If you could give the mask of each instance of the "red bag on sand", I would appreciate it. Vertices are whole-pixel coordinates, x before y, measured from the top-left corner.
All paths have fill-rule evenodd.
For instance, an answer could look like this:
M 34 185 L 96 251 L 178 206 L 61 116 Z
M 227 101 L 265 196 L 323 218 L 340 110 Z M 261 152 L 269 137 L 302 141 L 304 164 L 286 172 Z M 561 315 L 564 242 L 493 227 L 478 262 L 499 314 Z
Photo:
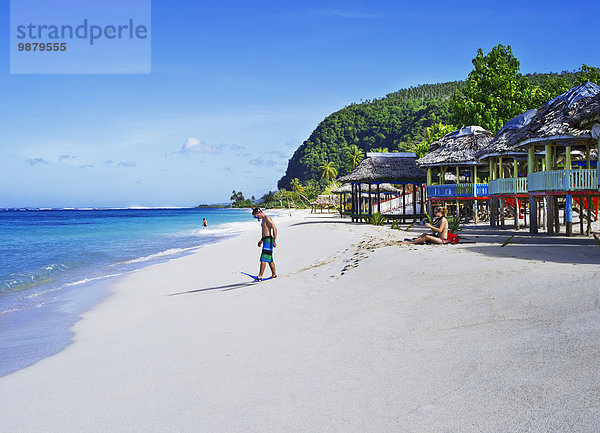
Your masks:
M 449 243 L 454 244 L 455 244 L 459 243 L 459 239 L 458 235 L 452 233 L 448 233 L 448 234 L 447 238 Z

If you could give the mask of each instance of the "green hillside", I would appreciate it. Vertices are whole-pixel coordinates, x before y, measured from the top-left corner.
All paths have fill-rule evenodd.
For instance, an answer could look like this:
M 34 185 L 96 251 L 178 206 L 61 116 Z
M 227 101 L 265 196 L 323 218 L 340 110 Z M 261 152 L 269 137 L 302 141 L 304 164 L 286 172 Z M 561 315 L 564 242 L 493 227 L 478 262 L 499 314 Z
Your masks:
M 350 105 L 330 115 L 321 122 L 306 141 L 297 149 L 289 161 L 286 173 L 278 183 L 279 188 L 289 188 L 292 179 L 297 178 L 304 183 L 312 179 L 319 181 L 321 174 L 320 165 L 331 161 L 337 167 L 339 176 L 346 174 L 352 169 L 345 155 L 347 147 L 354 144 L 365 152 L 380 148 L 386 148 L 390 151 L 407 151 L 421 140 L 426 128 L 439 123 L 446 125 L 453 124 L 453 114 L 450 101 L 451 96 L 465 85 L 464 80 L 446 83 L 421 85 L 391 93 L 380 99 Z M 531 86 L 538 88 L 544 92 L 541 97 L 551 99 L 574 85 L 578 72 L 565 72 L 559 73 L 524 75 Z M 532 102 L 536 107 L 539 101 Z

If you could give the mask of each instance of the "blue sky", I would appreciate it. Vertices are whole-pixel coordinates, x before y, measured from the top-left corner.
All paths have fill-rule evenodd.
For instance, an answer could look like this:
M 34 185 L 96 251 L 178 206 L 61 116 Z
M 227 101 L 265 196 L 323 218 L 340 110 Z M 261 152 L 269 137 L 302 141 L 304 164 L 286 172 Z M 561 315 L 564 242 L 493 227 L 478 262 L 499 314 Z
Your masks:
M 582 63 L 599 65 L 598 32 L 589 17 L 599 16 L 600 4 L 588 1 L 482 2 L 316 1 L 203 2 L 199 1 L 152 1 L 152 74 L 144 75 L 10 75 L 8 49 L 1 58 L 0 103 L 0 207 L 183 206 L 227 201 L 233 189 L 257 196 L 276 188 L 276 181 L 284 174 L 288 158 L 325 116 L 353 102 L 380 97 L 406 86 L 464 79 L 472 68 L 471 61 L 479 47 L 486 52 L 499 43 L 511 45 L 524 73 L 579 69 Z M 9 2 L 3 2 L 1 19 L 9 23 Z M 4 30 L 2 45 L 9 47 L 9 31 Z

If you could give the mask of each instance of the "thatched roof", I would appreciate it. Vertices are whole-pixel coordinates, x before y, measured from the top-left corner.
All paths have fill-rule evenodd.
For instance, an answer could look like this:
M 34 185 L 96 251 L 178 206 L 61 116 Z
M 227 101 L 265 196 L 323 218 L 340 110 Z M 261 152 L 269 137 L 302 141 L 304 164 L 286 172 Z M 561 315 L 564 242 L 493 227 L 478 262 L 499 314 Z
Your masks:
M 339 196 L 335 195 L 318 195 L 315 200 L 310 204 L 313 205 L 335 206 L 339 205 Z
M 529 123 L 507 135 L 503 140 L 502 145 L 506 147 L 521 147 L 531 143 L 544 144 L 550 142 L 567 144 L 568 143 L 574 144 L 578 142 L 589 142 L 593 140 L 589 131 L 600 118 L 600 87 L 592 82 L 588 82 L 573 88 L 539 108 Z
M 481 148 L 487 146 L 493 137 L 492 133 L 478 126 L 469 126 L 448 134 L 431 144 L 432 150 L 416 162 L 422 167 L 426 167 L 446 165 L 474 165 L 478 163 L 475 154 Z
M 379 182 L 396 183 L 412 183 L 419 184 L 425 182 L 426 178 L 426 173 L 416 166 L 416 155 L 413 153 L 368 153 L 366 158 L 349 174 L 338 179 L 343 182 L 360 182 L 375 183 Z
M 392 186 L 391 184 L 387 183 L 379 183 L 379 189 L 381 193 L 401 193 L 401 190 Z M 352 185 L 349 183 L 345 183 L 339 187 L 331 190 L 332 193 L 337 194 L 352 193 Z M 364 193 L 364 191 L 368 191 L 369 184 L 361 184 L 361 189 Z M 376 187 L 372 186 L 372 191 L 376 191 Z
M 537 109 L 532 109 L 515 117 L 507 122 L 503 127 L 493 138 L 489 143 L 478 150 L 475 154 L 475 158 L 481 160 L 488 157 L 505 155 L 507 156 L 526 157 L 526 151 L 519 149 L 515 149 L 507 143 L 516 132 L 530 123 L 537 113 Z

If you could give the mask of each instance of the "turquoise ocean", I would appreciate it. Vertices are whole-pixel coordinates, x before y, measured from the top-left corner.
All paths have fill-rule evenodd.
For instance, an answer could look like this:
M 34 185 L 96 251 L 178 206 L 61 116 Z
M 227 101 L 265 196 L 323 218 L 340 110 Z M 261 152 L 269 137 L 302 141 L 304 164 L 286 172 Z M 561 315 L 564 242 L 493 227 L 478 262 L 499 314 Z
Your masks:
M 71 341 L 71 327 L 81 314 L 106 296 L 108 284 L 125 273 L 152 264 L 191 253 L 196 249 L 236 235 L 258 223 L 251 216 L 250 209 L 192 208 L 183 209 L 0 209 L 0 377 L 30 365 L 65 348 Z M 203 227 L 203 217 L 207 220 L 209 226 Z

